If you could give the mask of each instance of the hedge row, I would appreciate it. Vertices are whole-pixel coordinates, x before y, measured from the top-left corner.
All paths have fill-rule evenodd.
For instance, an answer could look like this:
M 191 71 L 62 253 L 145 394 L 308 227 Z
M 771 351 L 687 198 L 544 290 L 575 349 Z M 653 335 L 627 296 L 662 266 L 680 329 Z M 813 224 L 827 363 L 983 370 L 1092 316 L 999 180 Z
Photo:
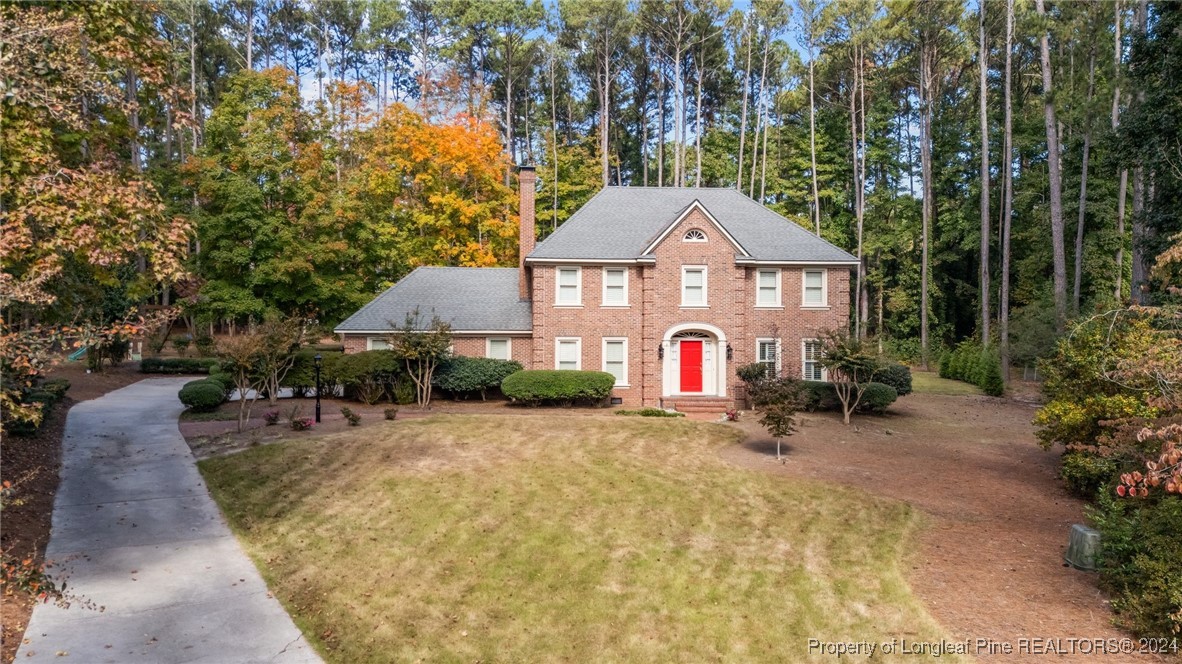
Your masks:
M 601 405 L 610 395 L 616 379 L 611 373 L 592 371 L 558 370 L 523 370 L 510 375 L 503 380 L 501 387 L 503 394 L 513 401 L 528 405 L 554 404 L 566 406 L 578 403 L 585 403 L 591 405 Z
M 144 373 L 167 374 L 192 374 L 209 373 L 221 363 L 215 358 L 144 358 L 140 364 L 140 371 Z
M 962 342 L 953 350 L 942 355 L 939 366 L 939 377 L 964 381 L 975 385 L 991 396 L 1001 396 L 1004 392 L 1004 383 L 1000 359 L 996 352 L 990 348 L 985 348 L 975 341 L 967 340 Z

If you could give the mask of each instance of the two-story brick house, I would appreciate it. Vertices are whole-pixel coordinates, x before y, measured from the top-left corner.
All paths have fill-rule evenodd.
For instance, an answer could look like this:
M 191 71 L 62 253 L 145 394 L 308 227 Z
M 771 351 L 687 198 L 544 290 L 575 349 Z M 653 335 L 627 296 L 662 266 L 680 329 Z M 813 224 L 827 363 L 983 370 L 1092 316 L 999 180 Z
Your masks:
M 857 259 L 733 189 L 701 188 L 605 187 L 541 244 L 534 245 L 534 169 L 523 167 L 520 172 L 521 259 L 518 268 L 419 268 L 338 326 L 348 353 L 385 346 L 385 336 L 415 307 L 428 316 L 433 312 L 452 325 L 456 354 L 516 359 L 528 368 L 602 370 L 616 375 L 615 399 L 621 404 L 718 410 L 734 402 L 738 365 L 765 362 L 776 371 L 820 380 L 824 374 L 816 360 L 816 334 L 823 329 L 845 329 L 849 313 L 849 274 Z

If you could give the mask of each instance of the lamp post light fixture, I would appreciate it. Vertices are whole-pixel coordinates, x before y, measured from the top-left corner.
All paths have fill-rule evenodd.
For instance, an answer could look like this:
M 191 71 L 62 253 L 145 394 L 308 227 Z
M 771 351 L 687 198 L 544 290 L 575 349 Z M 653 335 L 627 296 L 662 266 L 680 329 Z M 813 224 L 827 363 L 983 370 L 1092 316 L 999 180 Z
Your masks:
M 664 345 L 662 342 L 658 347 L 658 358 L 663 360 L 664 358 Z
M 315 379 L 316 389 L 315 414 L 315 423 L 321 423 L 321 375 L 322 357 L 319 353 L 314 356 Z

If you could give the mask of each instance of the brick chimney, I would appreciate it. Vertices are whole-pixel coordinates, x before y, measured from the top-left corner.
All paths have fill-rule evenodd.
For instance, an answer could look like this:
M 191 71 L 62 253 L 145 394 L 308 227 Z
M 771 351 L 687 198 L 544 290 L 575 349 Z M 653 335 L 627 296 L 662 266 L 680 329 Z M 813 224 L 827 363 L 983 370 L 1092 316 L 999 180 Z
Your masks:
M 520 165 L 518 169 L 520 230 L 519 231 L 519 298 L 524 301 L 532 299 L 531 286 L 531 275 L 525 264 L 525 258 L 535 247 L 535 191 L 536 175 L 534 165 Z

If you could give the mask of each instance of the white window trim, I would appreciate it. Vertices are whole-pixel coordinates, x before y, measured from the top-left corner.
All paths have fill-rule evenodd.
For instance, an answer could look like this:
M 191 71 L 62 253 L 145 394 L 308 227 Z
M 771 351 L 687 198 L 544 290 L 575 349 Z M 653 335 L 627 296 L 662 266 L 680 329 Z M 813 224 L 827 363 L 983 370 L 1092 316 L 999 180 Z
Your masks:
M 774 373 L 776 377 L 782 376 L 782 355 L 781 338 L 760 337 L 756 339 L 755 350 L 755 358 L 757 363 L 763 364 L 759 353 L 760 347 L 763 343 L 772 342 L 775 346 L 775 352 Z
M 801 340 L 801 377 L 805 380 L 813 380 L 805 375 L 805 371 L 807 354 L 806 353 L 806 345 L 809 343 L 819 343 L 819 340 L 814 338 L 805 338 Z M 821 365 L 821 381 L 824 382 L 828 381 L 828 373 L 826 368 Z M 819 364 L 819 360 L 815 360 L 813 361 Z
M 389 349 L 389 342 L 387 338 L 383 337 L 375 337 L 371 336 L 366 338 L 366 350 L 369 351 L 375 350 L 374 345 L 374 341 L 380 341 L 386 344 L 386 348 L 378 349 L 379 350 Z
M 755 289 L 755 307 L 762 309 L 783 309 L 782 298 L 782 271 L 779 269 L 770 269 L 762 268 L 756 270 Z M 775 274 L 775 304 L 763 304 L 759 302 L 760 288 L 760 273 L 770 272 Z
M 687 308 L 700 309 L 709 308 L 708 291 L 708 266 L 704 265 L 683 265 L 681 269 L 681 308 Z M 702 302 L 692 304 L 685 302 L 686 287 L 685 278 L 688 271 L 698 271 L 699 269 L 702 274 Z
M 602 271 L 601 302 L 601 307 L 610 308 L 627 308 L 630 306 L 629 293 L 630 270 L 626 267 L 605 266 Z M 623 283 L 623 303 L 612 303 L 607 300 L 608 289 L 607 280 L 607 275 L 609 270 L 622 270 L 624 276 Z
M 555 347 L 554 368 L 559 371 L 561 362 L 560 353 L 560 349 L 562 342 L 574 342 L 576 349 L 576 365 L 575 370 L 581 370 L 582 367 L 581 362 L 582 358 L 581 337 L 557 337 L 555 340 Z
M 512 338 L 508 337 L 486 337 L 486 351 L 485 358 L 492 358 L 491 353 L 491 346 L 493 341 L 506 341 L 506 353 L 507 355 L 506 360 L 511 360 L 513 356 L 512 353 Z
M 807 269 L 801 271 L 801 309 L 815 309 L 822 310 L 829 309 L 828 290 L 828 269 Z M 821 273 L 821 285 L 822 301 L 820 304 L 808 303 L 806 299 L 807 291 L 807 273 L 816 272 Z
M 581 266 L 560 266 L 555 269 L 555 307 L 582 307 L 582 275 L 583 271 Z M 561 295 L 562 291 L 560 279 L 560 275 L 563 270 L 575 270 L 576 274 L 576 298 L 574 303 L 561 301 Z
M 606 350 L 609 342 L 623 342 L 623 377 L 613 386 L 623 388 L 630 387 L 628 367 L 629 361 L 629 346 L 627 337 L 603 337 L 601 348 L 601 363 L 603 372 L 607 372 L 607 354 Z
M 692 243 L 708 243 L 708 237 L 702 229 L 695 227 L 686 231 L 683 235 L 683 242 Z M 696 231 L 702 235 L 701 239 L 691 238 L 688 235 L 694 231 Z

